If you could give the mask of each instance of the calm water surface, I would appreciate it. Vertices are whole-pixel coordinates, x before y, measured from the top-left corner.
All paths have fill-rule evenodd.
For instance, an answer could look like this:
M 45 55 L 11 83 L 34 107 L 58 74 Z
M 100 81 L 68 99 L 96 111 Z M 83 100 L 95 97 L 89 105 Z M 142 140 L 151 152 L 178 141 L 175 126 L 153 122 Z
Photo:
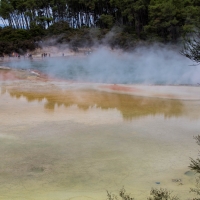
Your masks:
M 196 84 L 200 83 L 200 79 L 199 75 L 200 71 L 198 66 L 194 66 L 188 59 L 176 53 L 172 53 L 171 56 L 163 54 L 158 52 L 152 57 L 149 55 L 125 54 L 110 53 L 109 51 L 104 51 L 102 52 L 97 52 L 88 57 L 86 56 L 63 57 L 57 58 L 49 57 L 45 59 L 37 58 L 31 60 L 22 58 L 20 59 L 13 58 L 3 63 L 3 65 L 20 69 L 32 69 L 39 70 L 51 76 L 68 80 L 90 82 L 126 84 L 136 84 L 140 83 L 153 84 Z
M 189 157 L 197 158 L 198 152 L 198 147 L 192 137 L 199 134 L 200 126 L 200 101 L 163 100 L 163 99 L 134 97 L 130 95 L 117 94 L 92 90 L 71 90 L 65 91 L 61 89 L 24 90 L 20 88 L 2 85 L 0 97 L 0 161 L 0 199 L 5 200 L 9 199 L 52 200 L 57 199 L 61 200 L 72 199 L 106 199 L 106 190 L 117 194 L 119 190 L 123 187 L 137 199 L 146 199 L 152 187 L 170 189 L 184 199 L 189 198 L 189 188 L 194 186 L 195 178 L 184 173 L 188 171 Z M 171 181 L 181 178 L 183 185 Z

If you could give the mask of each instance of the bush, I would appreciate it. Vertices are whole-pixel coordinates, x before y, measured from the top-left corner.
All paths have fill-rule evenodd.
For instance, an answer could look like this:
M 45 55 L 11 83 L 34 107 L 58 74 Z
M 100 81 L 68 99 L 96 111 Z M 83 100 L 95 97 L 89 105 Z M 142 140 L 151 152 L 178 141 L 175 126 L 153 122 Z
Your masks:
M 178 200 L 180 199 L 176 196 L 171 196 L 171 193 L 173 193 L 165 189 L 159 188 L 161 189 L 155 189 L 153 188 L 150 193 L 151 196 L 153 196 L 146 199 L 149 200 Z
M 70 30 L 69 24 L 66 22 L 58 22 L 56 23 L 55 23 L 52 25 L 47 29 L 47 33 L 50 35 L 59 35 L 65 33 Z
M 126 194 L 126 190 L 123 188 L 122 188 L 119 193 L 120 198 L 123 200 L 134 200 L 134 198 L 130 197 L 130 194 Z M 118 197 L 117 196 L 112 194 L 107 191 L 107 194 L 108 200 L 118 200 Z

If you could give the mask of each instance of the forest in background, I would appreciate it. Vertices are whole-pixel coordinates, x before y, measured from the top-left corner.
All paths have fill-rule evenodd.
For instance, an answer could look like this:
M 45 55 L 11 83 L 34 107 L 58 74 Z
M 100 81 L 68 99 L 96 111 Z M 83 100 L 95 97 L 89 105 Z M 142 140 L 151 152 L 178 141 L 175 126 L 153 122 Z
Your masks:
M 105 42 L 113 48 L 121 48 L 126 49 L 133 48 L 140 41 L 150 42 L 177 43 L 181 41 L 184 37 L 194 31 L 196 27 L 199 27 L 200 21 L 200 0 L 112 0 L 0 0 L 0 18 L 5 27 L 0 27 L 0 54 L 8 54 L 14 51 L 23 53 L 29 50 L 33 50 L 38 47 L 38 42 L 50 38 L 57 38 L 57 43 L 67 43 L 73 47 L 93 46 L 97 40 L 100 44 L 106 41 L 104 39 L 110 32 L 115 33 Z

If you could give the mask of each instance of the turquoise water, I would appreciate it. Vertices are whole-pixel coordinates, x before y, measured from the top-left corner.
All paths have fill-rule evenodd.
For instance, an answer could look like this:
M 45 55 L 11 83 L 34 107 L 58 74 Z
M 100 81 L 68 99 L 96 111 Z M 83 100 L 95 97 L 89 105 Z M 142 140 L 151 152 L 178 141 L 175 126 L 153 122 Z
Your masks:
M 191 63 L 183 57 L 169 57 L 163 58 L 158 55 L 154 59 L 150 57 L 146 56 L 139 57 L 131 55 L 123 56 L 111 55 L 104 53 L 103 55 L 99 54 L 96 54 L 88 56 L 73 56 L 54 58 L 49 57 L 44 59 L 39 58 L 31 60 L 22 58 L 21 59 L 17 59 L 13 62 L 5 62 L 4 65 L 9 66 L 13 68 L 34 69 L 41 71 L 53 77 L 55 77 L 74 81 L 95 82 L 102 83 L 133 84 L 137 83 L 154 84 L 163 84 L 161 85 L 170 84 L 196 84 L 200 83 L 200 78 L 199 76 L 200 68 L 197 66 L 190 65 Z

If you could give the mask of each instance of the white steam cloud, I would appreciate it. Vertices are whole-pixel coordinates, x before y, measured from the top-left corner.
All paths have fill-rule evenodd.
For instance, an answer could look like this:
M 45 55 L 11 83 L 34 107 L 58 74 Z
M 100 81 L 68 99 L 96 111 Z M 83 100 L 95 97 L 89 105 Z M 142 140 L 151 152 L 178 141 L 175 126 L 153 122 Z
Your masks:
M 36 69 L 55 77 L 62 78 L 69 80 L 92 82 L 124 84 L 196 84 L 200 83 L 200 66 L 195 66 L 193 62 L 179 53 L 179 50 L 175 50 L 166 46 L 154 45 L 150 47 L 140 47 L 131 52 L 124 52 L 120 50 L 115 50 L 113 51 L 104 47 L 100 47 L 96 49 L 90 54 L 85 56 L 49 57 L 35 61 L 30 61 L 30 60 L 21 58 L 18 62 L 9 62 L 7 65 L 14 68 Z

